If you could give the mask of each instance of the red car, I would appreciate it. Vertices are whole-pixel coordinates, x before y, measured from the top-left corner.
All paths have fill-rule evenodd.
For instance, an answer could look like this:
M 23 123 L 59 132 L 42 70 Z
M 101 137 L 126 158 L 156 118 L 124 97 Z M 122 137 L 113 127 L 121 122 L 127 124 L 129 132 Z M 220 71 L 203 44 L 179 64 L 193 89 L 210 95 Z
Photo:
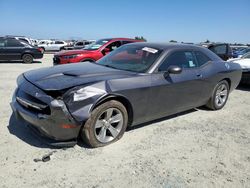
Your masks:
M 110 52 L 114 50 L 122 45 L 135 42 L 141 42 L 143 41 L 133 39 L 125 38 L 110 38 L 108 39 L 101 39 L 81 50 L 75 50 L 65 51 L 59 52 L 54 55 L 53 61 L 54 65 L 62 64 L 75 63 L 87 61 L 91 61 L 94 62 L 98 60 Z

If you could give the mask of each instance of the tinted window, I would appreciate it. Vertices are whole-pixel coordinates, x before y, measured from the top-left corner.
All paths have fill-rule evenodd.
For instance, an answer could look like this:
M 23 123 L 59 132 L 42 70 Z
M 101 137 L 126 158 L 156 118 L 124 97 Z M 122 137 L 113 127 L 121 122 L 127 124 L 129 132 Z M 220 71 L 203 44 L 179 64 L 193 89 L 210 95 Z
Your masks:
M 14 39 L 7 39 L 7 42 L 6 46 L 9 47 L 22 47 L 25 46 L 18 41 L 19 40 Z
M 55 41 L 55 44 L 65 44 L 61 41 Z
M 227 50 L 227 45 L 215 45 L 217 46 L 213 46 L 209 48 L 210 50 L 217 54 L 226 54 Z
M 83 42 L 78 42 L 77 41 L 76 46 L 83 46 L 84 45 Z
M 107 48 L 111 51 L 115 50 L 116 49 L 121 46 L 121 42 L 119 41 L 115 41 L 117 42 L 114 42 L 110 44 L 105 48 Z
M 246 59 L 250 58 L 250 53 L 247 53 L 242 56 L 243 59 L 248 58 Z
M 192 68 L 197 67 L 197 66 L 193 53 L 188 51 L 178 51 L 173 53 L 169 56 L 168 56 L 160 66 L 159 69 L 159 71 L 165 71 L 167 70 L 169 66 L 174 65 L 178 66 L 182 68 Z
M 196 58 L 198 62 L 198 65 L 201 66 L 204 64 L 205 64 L 210 61 L 212 60 L 209 58 L 203 53 L 199 51 L 195 51 L 194 53 L 195 53 Z
M 29 43 L 29 41 L 23 38 L 19 38 L 20 41 L 27 43 Z
M 5 45 L 5 40 L 4 39 L 0 39 L 0 47 L 4 47 Z

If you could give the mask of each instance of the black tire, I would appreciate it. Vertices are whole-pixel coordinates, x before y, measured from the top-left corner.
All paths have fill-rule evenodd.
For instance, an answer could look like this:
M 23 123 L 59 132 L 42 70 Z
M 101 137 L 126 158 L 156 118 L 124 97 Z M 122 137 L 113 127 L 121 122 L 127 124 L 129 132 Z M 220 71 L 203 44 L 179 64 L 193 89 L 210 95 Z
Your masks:
M 66 48 L 62 47 L 58 50 L 61 51 L 65 49 Z
M 90 59 L 85 59 L 81 60 L 81 62 L 96 62 L 94 60 Z
M 218 110 L 222 109 L 225 105 L 227 101 L 229 94 L 229 83 L 225 80 L 223 80 L 219 82 L 215 87 L 213 91 L 213 93 L 211 97 L 206 105 L 206 107 L 207 107 L 212 110 Z M 225 88 L 225 90 L 223 90 L 226 95 L 225 94 L 223 100 L 221 99 L 221 100 L 217 99 L 219 98 L 218 96 L 219 94 L 220 98 L 221 98 L 222 94 L 222 92 L 220 92 L 221 87 L 222 88 Z M 221 103 L 218 103 L 218 101 L 221 101 Z M 220 95 L 219 93 L 220 93 L 221 93 Z
M 117 101 L 113 100 L 104 103 L 99 106 L 92 111 L 91 115 L 85 124 L 82 130 L 81 131 L 81 136 L 85 143 L 94 148 L 99 147 L 105 146 L 114 142 L 115 142 L 120 139 L 123 135 L 127 127 L 128 121 L 128 116 L 127 111 L 123 104 Z M 108 137 L 112 137 L 112 135 L 108 128 L 105 128 L 105 124 L 100 128 L 96 128 L 97 123 L 97 119 L 99 122 L 101 117 L 108 109 L 114 109 L 119 111 L 123 118 L 119 132 L 116 137 L 113 138 L 113 140 L 105 142 L 101 142 L 98 137 L 97 133 L 98 129 L 103 129 L 107 129 L 106 130 L 105 135 L 109 133 L 111 136 Z M 102 131 L 100 130 L 99 135 Z
M 22 57 L 23 62 L 27 64 L 29 64 L 33 62 L 33 56 L 30 54 L 24 54 Z

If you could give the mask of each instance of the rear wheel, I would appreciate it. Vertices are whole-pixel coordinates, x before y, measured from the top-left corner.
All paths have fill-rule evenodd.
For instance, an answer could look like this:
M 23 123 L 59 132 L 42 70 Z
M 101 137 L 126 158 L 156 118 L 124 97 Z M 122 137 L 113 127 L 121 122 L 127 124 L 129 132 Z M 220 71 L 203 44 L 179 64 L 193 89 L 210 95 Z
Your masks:
M 127 127 L 128 121 L 128 117 L 126 108 L 119 102 L 114 100 L 112 100 L 102 104 L 93 110 L 90 117 L 85 124 L 83 129 L 82 130 L 81 135 L 83 139 L 86 143 L 92 147 L 101 147 L 117 141 L 118 140 L 122 137 Z
M 33 56 L 30 54 L 24 54 L 22 57 L 23 62 L 29 64 L 33 62 Z
M 229 93 L 229 85 L 227 81 L 225 80 L 221 81 L 216 85 L 216 86 L 210 99 L 206 105 L 209 108 L 213 110 L 218 110 L 223 108 L 227 101 Z

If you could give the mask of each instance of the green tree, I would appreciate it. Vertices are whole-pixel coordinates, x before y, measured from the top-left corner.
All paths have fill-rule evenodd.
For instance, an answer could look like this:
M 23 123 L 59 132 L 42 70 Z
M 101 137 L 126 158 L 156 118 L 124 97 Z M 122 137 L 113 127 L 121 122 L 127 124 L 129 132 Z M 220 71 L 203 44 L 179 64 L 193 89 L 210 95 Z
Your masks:
M 135 39 L 137 40 L 141 40 L 146 42 L 147 41 L 146 38 L 145 38 L 142 36 L 138 37 L 140 36 L 136 36 Z
M 207 39 L 204 43 L 210 43 L 210 40 Z

